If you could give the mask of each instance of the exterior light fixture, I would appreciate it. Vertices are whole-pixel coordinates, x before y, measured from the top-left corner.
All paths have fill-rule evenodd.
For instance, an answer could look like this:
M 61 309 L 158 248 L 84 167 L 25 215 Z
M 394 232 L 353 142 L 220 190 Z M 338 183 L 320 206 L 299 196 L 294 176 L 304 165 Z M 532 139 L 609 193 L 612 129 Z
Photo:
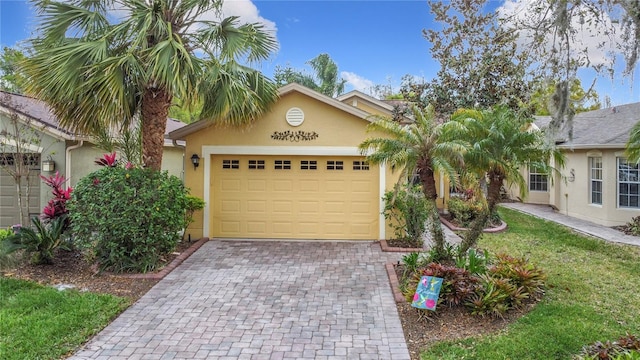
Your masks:
M 199 166 L 199 162 L 200 158 L 197 154 L 193 154 L 190 159 L 194 167 L 194 171 Z
M 43 172 L 51 172 L 55 171 L 55 164 L 54 160 L 52 160 L 50 156 L 49 156 L 47 160 L 43 160 L 41 166 L 42 173 Z

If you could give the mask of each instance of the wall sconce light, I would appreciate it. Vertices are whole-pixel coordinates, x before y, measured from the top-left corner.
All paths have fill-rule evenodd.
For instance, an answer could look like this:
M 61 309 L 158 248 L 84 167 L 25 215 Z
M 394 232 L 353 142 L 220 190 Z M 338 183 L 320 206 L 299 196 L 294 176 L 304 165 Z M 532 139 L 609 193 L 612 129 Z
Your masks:
M 197 154 L 193 154 L 190 159 L 194 167 L 194 171 L 199 166 L 199 162 L 200 158 Z
M 55 171 L 55 164 L 54 160 L 52 160 L 50 156 L 49 156 L 47 160 L 43 160 L 41 166 L 42 173 L 43 172 L 51 172 Z
M 575 180 L 575 171 L 576 170 L 572 169 L 570 171 L 570 176 L 568 177 L 568 181 L 570 182 L 574 182 Z

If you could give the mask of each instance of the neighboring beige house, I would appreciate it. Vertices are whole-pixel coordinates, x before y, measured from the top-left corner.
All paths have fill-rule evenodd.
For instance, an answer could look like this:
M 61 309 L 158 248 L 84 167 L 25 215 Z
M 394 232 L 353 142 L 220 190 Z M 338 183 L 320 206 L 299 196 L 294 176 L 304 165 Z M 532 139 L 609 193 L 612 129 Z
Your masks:
M 89 137 L 78 136 L 59 126 L 56 118 L 45 103 L 30 97 L 0 91 L 0 95 L 3 100 L 0 104 L 0 159 L 6 159 L 1 152 L 11 148 L 5 132 L 13 133 L 9 119 L 10 114 L 17 113 L 21 122 L 28 125 L 35 130 L 40 139 L 40 144 L 32 144 L 28 146 L 29 150 L 34 155 L 30 157 L 33 169 L 30 181 L 32 185 L 29 213 L 33 215 L 39 214 L 50 198 L 50 189 L 40 181 L 39 175 L 49 176 L 57 172 L 64 175 L 69 181 L 69 185 L 73 187 L 82 177 L 99 168 L 93 162 L 105 152 L 96 148 Z M 14 181 L 8 173 L 0 168 L 0 229 L 20 222 L 17 204 L 17 193 Z M 175 143 L 166 139 L 163 157 L 162 168 L 183 179 L 183 143 Z M 180 128 L 186 124 L 169 118 L 167 124 L 167 133 Z M 41 163 L 46 160 L 52 160 L 55 165 L 55 170 L 50 172 L 41 171 Z
M 359 92 L 352 92 L 335 99 L 321 94 L 297 84 L 289 84 L 279 89 L 279 99 L 270 112 L 246 129 L 218 127 L 204 121 L 193 123 L 170 133 L 169 138 L 186 141 L 185 160 L 185 182 L 192 194 L 203 198 L 206 204 L 203 212 L 190 227 L 193 237 L 289 239 L 338 239 L 373 240 L 389 238 L 392 234 L 384 220 L 382 196 L 397 182 L 398 175 L 385 166 L 369 164 L 357 146 L 368 137 L 381 135 L 367 132 L 367 125 L 372 121 L 371 114 L 390 116 L 392 107 Z M 199 167 L 191 165 L 191 158 L 199 158 Z M 443 190 L 439 201 L 441 206 L 445 199 Z
M 557 140 L 557 144 L 566 156 L 566 163 L 561 172 L 562 178 L 556 174 L 552 182 L 547 176 L 536 173 L 534 168 L 524 172 L 529 192 L 528 197 L 524 201 L 529 203 L 548 204 L 557 208 L 559 212 L 607 226 L 622 225 L 629 222 L 631 218 L 640 215 L 640 170 L 638 164 L 628 163 L 624 154 L 625 146 L 632 128 L 640 119 L 640 103 L 631 104 L 577 114 L 573 121 L 573 139 L 563 138 Z M 538 128 L 545 128 L 551 119 L 542 116 L 534 122 Z M 519 192 L 513 190 L 512 197 Z

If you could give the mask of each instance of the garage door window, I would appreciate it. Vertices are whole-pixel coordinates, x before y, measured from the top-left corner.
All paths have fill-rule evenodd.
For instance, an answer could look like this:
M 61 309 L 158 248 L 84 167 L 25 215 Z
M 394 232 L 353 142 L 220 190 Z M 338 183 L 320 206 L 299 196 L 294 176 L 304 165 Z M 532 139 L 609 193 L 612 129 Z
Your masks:
M 289 160 L 275 160 L 275 169 L 278 170 L 290 170 L 291 168 L 291 161 Z
M 317 170 L 317 161 L 312 161 L 302 160 L 301 163 L 301 170 Z
M 327 161 L 327 170 L 343 170 L 344 167 L 343 162 L 344 161 Z
M 353 161 L 353 170 L 359 171 L 360 170 L 369 170 L 369 163 L 366 161 Z
M 223 169 L 239 169 L 239 160 L 223 160 L 223 166 L 222 164 Z
M 36 153 L 22 153 L 22 161 L 23 165 L 28 166 L 31 168 L 37 169 L 40 163 L 40 154 Z M 15 166 L 15 161 L 14 154 L 10 153 L 0 153 L 0 166 Z
M 263 160 L 249 160 L 248 163 L 248 168 L 256 170 L 254 169 L 264 170 L 265 168 L 265 161 Z

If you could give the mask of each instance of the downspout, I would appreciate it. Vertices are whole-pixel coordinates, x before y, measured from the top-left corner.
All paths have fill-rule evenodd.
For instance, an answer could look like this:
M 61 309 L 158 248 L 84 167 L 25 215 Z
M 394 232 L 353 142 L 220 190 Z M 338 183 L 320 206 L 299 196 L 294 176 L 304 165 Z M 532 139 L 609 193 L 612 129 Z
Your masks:
M 78 144 L 66 148 L 65 153 L 65 179 L 70 182 L 68 183 L 69 187 L 71 185 L 70 181 L 71 175 L 71 151 L 79 148 L 83 146 L 83 140 L 78 140 Z
M 181 178 L 183 183 L 185 182 L 185 152 L 186 146 L 180 145 L 176 142 L 178 141 L 174 139 L 172 139 L 172 144 L 177 148 L 179 148 L 183 150 L 183 159 L 182 174 Z

